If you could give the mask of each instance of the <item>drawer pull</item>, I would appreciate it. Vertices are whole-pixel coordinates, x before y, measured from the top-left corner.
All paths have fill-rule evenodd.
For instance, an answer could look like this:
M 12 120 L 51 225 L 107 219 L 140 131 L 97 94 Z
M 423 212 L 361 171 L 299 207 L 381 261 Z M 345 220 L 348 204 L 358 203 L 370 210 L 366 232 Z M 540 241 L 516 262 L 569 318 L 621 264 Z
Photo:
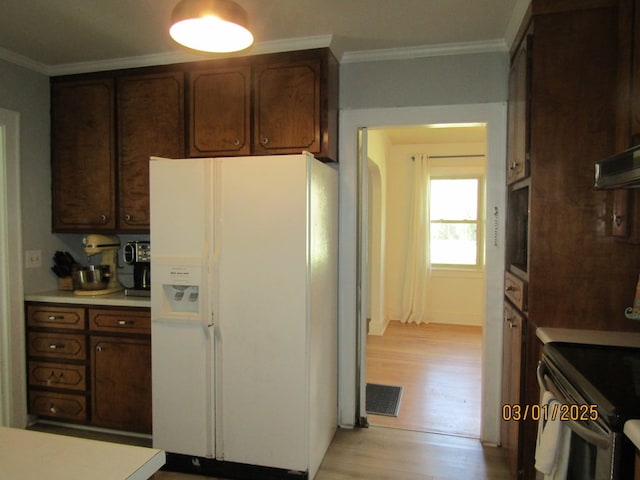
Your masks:
M 47 385 L 56 384 L 62 383 L 62 381 L 64 377 L 64 373 L 60 372 L 56 378 L 56 373 L 52 370 L 47 380 Z
M 49 315 L 48 318 L 49 321 L 63 320 L 64 318 L 64 316 Z
M 506 292 L 515 292 L 519 290 L 520 289 L 518 289 L 512 285 L 510 285 L 506 287 Z
M 52 414 L 56 414 L 57 412 L 57 410 L 54 404 L 52 403 L 51 402 L 49 409 L 49 410 Z
M 96 346 L 96 352 L 100 352 L 102 351 L 102 347 L 100 346 Z
M 62 349 L 66 347 L 65 346 L 64 344 L 50 344 L 49 347 L 50 350 Z
M 134 323 L 135 322 L 131 321 L 123 320 L 118 320 L 118 325 L 123 325 L 121 326 L 130 325 Z

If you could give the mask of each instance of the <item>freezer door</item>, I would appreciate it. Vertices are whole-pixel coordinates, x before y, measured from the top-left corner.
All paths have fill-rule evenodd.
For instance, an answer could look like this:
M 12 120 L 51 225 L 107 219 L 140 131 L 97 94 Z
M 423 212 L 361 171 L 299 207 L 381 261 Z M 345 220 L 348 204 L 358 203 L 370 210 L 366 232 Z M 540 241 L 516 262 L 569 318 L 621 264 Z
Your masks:
M 215 458 L 214 373 L 214 346 L 212 328 L 211 259 L 213 248 L 213 215 L 212 194 L 213 159 L 170 160 L 152 158 L 150 165 L 151 239 L 151 270 L 153 436 L 153 446 L 169 452 Z

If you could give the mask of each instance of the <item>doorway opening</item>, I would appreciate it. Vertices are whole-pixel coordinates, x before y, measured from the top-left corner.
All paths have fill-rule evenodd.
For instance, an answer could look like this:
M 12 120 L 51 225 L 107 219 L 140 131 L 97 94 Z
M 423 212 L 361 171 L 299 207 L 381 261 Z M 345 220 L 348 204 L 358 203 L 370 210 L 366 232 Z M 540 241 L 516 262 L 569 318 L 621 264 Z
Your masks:
M 485 226 L 486 128 L 485 124 L 455 125 L 436 125 L 368 128 L 366 132 L 367 178 L 366 207 L 368 220 L 366 242 L 367 325 L 365 367 L 367 384 L 395 385 L 403 387 L 399 408 L 395 415 L 379 415 L 367 411 L 369 425 L 480 438 L 482 371 L 482 351 L 485 281 L 484 254 Z M 452 194 L 457 185 L 462 188 Z
M 366 386 L 366 303 L 361 300 L 367 295 L 366 281 L 363 281 L 363 260 L 368 256 L 362 255 L 361 240 L 364 234 L 361 215 L 362 193 L 361 173 L 363 162 L 359 158 L 360 130 L 379 126 L 399 126 L 471 122 L 487 124 L 486 218 L 487 222 L 485 257 L 486 265 L 485 275 L 486 279 L 483 338 L 480 441 L 487 445 L 498 445 L 500 441 L 500 387 L 502 352 L 502 307 L 504 272 L 504 228 L 506 140 L 506 103 L 501 103 L 470 104 L 349 110 L 342 110 L 340 116 L 340 241 L 339 264 L 340 285 L 339 312 L 339 424 L 347 429 L 366 424 L 365 390 Z

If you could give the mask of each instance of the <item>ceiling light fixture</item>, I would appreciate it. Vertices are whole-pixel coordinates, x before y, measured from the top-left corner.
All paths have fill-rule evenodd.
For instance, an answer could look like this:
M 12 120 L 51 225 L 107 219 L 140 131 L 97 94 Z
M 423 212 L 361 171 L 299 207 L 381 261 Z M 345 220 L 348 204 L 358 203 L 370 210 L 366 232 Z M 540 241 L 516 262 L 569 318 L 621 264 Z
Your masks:
M 170 35 L 176 42 L 193 49 L 208 52 L 224 53 L 238 51 L 248 48 L 253 42 L 253 36 L 248 28 L 248 16 L 245 10 L 232 0 L 181 0 L 175 7 L 172 13 L 171 20 Z

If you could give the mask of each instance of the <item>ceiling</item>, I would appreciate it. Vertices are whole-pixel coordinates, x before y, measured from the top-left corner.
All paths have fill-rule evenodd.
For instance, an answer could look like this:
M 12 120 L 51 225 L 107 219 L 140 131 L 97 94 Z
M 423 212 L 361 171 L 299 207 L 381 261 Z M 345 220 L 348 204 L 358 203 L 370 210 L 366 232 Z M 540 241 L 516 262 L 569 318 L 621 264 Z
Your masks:
M 481 51 L 505 51 L 512 40 L 530 0 L 237 0 L 248 12 L 256 42 L 244 54 L 258 54 L 279 51 L 330 46 L 341 63 L 383 57 L 422 56 Z M 177 0 L 2 0 L 0 11 L 0 58 L 52 75 L 187 61 L 204 57 L 174 44 L 167 33 L 170 14 Z

